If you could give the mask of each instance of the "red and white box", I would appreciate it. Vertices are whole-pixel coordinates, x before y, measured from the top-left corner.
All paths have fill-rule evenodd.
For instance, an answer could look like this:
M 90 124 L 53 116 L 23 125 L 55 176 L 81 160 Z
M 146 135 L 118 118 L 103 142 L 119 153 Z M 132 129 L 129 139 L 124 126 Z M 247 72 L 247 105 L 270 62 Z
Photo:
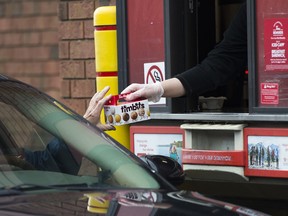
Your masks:
M 104 106 L 105 122 L 108 124 L 118 125 L 129 124 L 147 120 L 151 119 L 150 118 L 150 111 L 149 106 L 148 99 L 140 99 L 133 101 L 125 101 L 125 96 L 126 98 L 127 94 L 121 94 L 117 95 L 113 95 L 111 99 Z

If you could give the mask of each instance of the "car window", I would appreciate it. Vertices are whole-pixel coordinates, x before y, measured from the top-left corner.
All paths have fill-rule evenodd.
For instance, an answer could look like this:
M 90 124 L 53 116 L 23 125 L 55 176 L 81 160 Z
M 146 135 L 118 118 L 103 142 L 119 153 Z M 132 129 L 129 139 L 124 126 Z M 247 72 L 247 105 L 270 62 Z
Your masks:
M 97 129 L 81 117 L 50 97 L 39 92 L 30 87 L 23 84 L 6 82 L 8 83 L 0 83 L 0 122 L 0 170 L 7 172 L 13 172 L 13 182 L 31 184 L 40 183 L 45 185 L 66 184 L 74 184 L 83 183 L 93 185 L 98 185 L 118 187 L 136 187 L 157 188 L 161 187 L 150 171 L 126 153 L 102 131 Z

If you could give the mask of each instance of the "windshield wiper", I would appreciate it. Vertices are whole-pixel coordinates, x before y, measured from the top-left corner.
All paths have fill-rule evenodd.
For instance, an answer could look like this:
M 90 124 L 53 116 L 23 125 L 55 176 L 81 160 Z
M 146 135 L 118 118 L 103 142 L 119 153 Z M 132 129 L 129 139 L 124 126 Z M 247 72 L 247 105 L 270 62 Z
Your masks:
M 49 187 L 40 185 L 28 184 L 22 184 L 18 185 L 9 187 L 1 187 L 0 190 L 0 194 L 1 196 L 10 195 L 14 195 L 21 194 L 27 190 L 27 191 L 29 190 L 46 189 L 52 189 Z
M 19 195 L 23 193 L 24 192 L 18 191 L 20 190 L 8 189 L 0 189 L 0 197 L 3 196 L 15 195 Z
M 89 185 L 85 183 L 81 183 L 77 184 L 66 184 L 54 185 L 50 185 L 44 186 L 46 185 L 28 184 L 22 184 L 10 187 L 4 187 L 0 188 L 0 196 L 13 195 L 17 195 L 28 191 L 39 190 L 74 190 L 78 191 L 87 190 L 96 190 L 94 189 L 101 190 L 111 188 L 111 185 L 103 184 L 96 183 Z
M 85 183 L 80 183 L 82 184 L 75 184 L 57 185 L 50 185 L 44 186 L 46 185 L 28 184 L 22 184 L 10 187 L 4 187 L 0 188 L 0 196 L 3 195 L 14 195 L 20 194 L 24 192 L 35 190 L 49 190 L 53 189 L 60 190 L 58 189 L 65 190 L 78 190 L 87 189 L 88 187 L 89 186 Z

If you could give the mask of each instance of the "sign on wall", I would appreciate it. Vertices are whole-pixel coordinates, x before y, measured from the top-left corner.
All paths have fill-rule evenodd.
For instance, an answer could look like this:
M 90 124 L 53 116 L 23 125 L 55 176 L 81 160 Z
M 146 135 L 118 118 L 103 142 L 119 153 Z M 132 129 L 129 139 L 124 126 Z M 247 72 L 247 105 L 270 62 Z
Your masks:
M 165 63 L 163 62 L 155 62 L 153 63 L 144 63 L 144 80 L 145 84 L 160 82 L 164 80 L 165 80 Z M 161 104 L 166 104 L 166 98 L 161 98 L 159 102 L 154 103 L 150 102 L 150 105 Z
M 265 52 L 265 56 L 264 54 L 265 62 L 265 70 L 268 71 L 286 71 L 287 73 L 288 65 L 288 18 L 272 18 L 268 19 L 265 19 L 264 25 L 264 32 Z

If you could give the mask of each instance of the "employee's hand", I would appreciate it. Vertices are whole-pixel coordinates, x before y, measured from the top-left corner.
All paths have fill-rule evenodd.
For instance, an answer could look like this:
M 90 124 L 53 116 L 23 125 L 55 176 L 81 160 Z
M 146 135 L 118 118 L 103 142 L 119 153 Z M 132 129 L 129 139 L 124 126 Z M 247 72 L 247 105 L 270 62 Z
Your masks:
M 105 131 L 106 130 L 115 130 L 115 127 L 112 125 L 107 124 L 103 124 L 100 122 L 100 118 L 101 112 L 106 102 L 111 99 L 112 95 L 107 95 L 109 96 L 104 97 L 111 87 L 107 86 L 105 88 L 100 91 L 95 93 L 91 100 L 87 109 L 83 117 L 92 123 L 96 125 L 101 129 Z
M 135 99 L 143 97 L 148 99 L 150 101 L 154 102 L 158 102 L 161 98 L 164 92 L 164 90 L 160 82 L 155 82 L 157 83 L 149 84 L 139 84 L 135 83 L 130 85 L 124 89 L 121 93 L 121 94 L 132 93 L 128 95 L 124 98 L 128 101 L 135 100 Z

